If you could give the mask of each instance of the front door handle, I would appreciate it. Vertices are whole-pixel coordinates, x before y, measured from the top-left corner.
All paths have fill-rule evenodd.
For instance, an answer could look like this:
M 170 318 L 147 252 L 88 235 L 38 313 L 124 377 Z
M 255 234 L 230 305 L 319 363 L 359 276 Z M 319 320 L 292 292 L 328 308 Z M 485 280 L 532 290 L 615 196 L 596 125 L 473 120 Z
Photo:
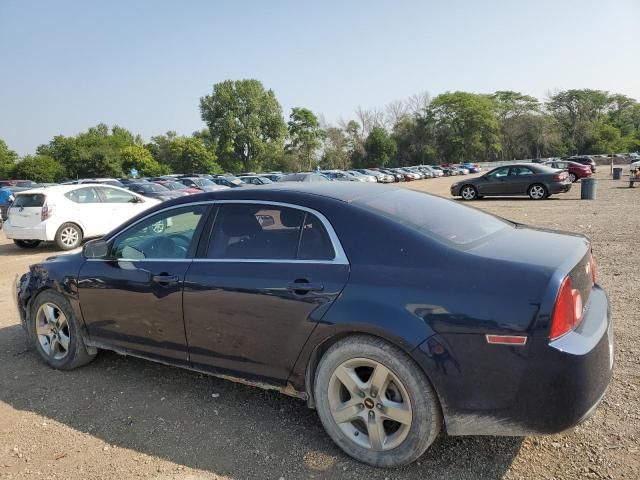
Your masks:
M 287 287 L 287 289 L 301 295 L 305 294 L 312 291 L 316 292 L 323 291 L 325 287 L 321 284 L 313 283 L 306 281 L 297 281 L 290 283 Z
M 152 277 L 152 281 L 159 284 L 164 285 L 174 284 L 178 282 L 179 281 L 179 277 L 175 275 L 164 274 L 161 274 L 157 275 L 153 275 Z

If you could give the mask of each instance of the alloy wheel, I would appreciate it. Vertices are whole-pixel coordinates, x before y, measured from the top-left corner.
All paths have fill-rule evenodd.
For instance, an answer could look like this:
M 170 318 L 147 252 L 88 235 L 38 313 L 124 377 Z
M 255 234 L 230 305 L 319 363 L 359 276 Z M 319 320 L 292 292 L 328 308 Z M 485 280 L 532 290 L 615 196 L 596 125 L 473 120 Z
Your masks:
M 572 183 L 576 182 L 577 178 L 575 174 L 571 173 L 569 173 L 569 178 Z
M 62 360 L 68 355 L 71 341 L 69 325 L 66 317 L 62 311 L 57 305 L 48 302 L 41 305 L 36 314 L 35 320 L 36 324 L 36 332 L 39 343 L 45 354 L 55 360 Z
M 73 227 L 65 227 L 60 234 L 60 241 L 67 247 L 74 247 L 79 241 L 79 232 Z
M 353 358 L 338 366 L 332 375 L 328 387 L 328 396 L 330 411 L 335 422 L 345 435 L 361 447 L 376 451 L 384 451 L 398 447 L 408 435 L 412 422 L 413 414 L 411 402 L 407 390 L 398 377 L 388 368 L 373 360 L 365 358 Z
M 461 194 L 462 198 L 466 200 L 473 200 L 476 196 L 476 192 L 474 188 L 470 186 L 466 186 L 462 188 Z
M 532 199 L 536 199 L 536 200 L 544 198 L 545 194 L 545 188 L 540 185 L 535 185 L 530 188 L 529 193 L 529 194 Z

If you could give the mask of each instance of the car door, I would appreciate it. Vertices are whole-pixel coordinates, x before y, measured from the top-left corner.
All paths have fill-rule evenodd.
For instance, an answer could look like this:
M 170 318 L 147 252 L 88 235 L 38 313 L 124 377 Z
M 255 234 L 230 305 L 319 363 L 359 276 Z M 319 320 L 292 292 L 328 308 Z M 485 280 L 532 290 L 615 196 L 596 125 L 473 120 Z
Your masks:
M 516 166 L 509 169 L 509 173 L 508 182 L 505 183 L 507 191 L 505 193 L 517 195 L 526 194 L 530 185 L 531 185 L 534 172 L 529 168 L 525 166 Z
M 501 195 L 505 194 L 507 189 L 506 184 L 509 172 L 509 167 L 502 167 L 494 170 L 479 178 L 475 184 L 478 191 L 479 195 Z
M 101 235 L 108 232 L 110 229 L 109 217 L 111 214 L 111 207 L 102 201 L 95 187 L 91 186 L 87 186 L 72 190 L 64 194 L 65 198 L 70 201 L 69 216 L 69 220 L 80 225 L 83 231 L 85 238 Z
M 109 213 L 107 217 L 108 229 L 104 233 L 108 232 L 149 207 L 148 201 L 130 192 L 121 189 L 105 186 L 97 186 L 96 188 L 103 202 L 109 206 Z
M 328 221 L 318 213 L 302 207 L 263 202 L 220 202 L 209 240 L 191 266 L 185 278 L 184 303 L 185 326 L 191 361 L 196 368 L 226 372 L 234 376 L 260 378 L 272 383 L 284 384 L 304 343 L 329 307 L 342 290 L 348 278 L 349 266 L 341 246 Z
M 78 278 L 78 292 L 84 320 L 90 339 L 96 343 L 154 358 L 165 358 L 178 363 L 186 363 L 188 359 L 182 311 L 182 292 L 185 273 L 191 264 L 196 244 L 209 207 L 203 204 L 175 207 L 155 213 L 136 223 L 109 241 L 109 253 L 106 259 L 89 259 L 81 267 Z M 167 228 L 159 229 L 154 227 L 163 223 Z

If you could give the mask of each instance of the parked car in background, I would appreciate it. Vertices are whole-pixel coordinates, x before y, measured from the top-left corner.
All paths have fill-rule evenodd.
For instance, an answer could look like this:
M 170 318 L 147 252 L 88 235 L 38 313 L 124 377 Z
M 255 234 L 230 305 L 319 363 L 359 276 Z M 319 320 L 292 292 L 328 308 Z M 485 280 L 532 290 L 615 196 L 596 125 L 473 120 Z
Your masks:
M 173 180 L 160 180 L 152 182 L 162 186 L 172 191 L 182 192 L 189 195 L 194 194 L 201 193 L 202 191 L 201 189 L 189 187 L 180 182 Z
M 294 173 L 285 175 L 280 179 L 278 183 L 283 182 L 326 182 L 331 180 L 325 176 L 318 173 L 310 172 L 302 172 L 300 173 Z
M 240 179 L 232 175 L 222 175 L 211 178 L 211 182 L 223 187 L 231 188 L 235 188 L 244 186 L 246 184 Z
M 534 200 L 542 200 L 553 194 L 569 192 L 572 184 L 567 172 L 562 172 L 544 165 L 529 163 L 498 167 L 478 177 L 457 182 L 451 185 L 451 195 L 460 196 L 464 200 L 473 200 L 487 196 L 502 196 L 527 195 Z
M 478 165 L 473 163 L 467 162 L 466 162 L 462 164 L 462 167 L 466 168 L 469 172 L 470 173 L 478 173 L 482 171 L 481 167 Z
M 17 246 L 24 248 L 34 248 L 44 241 L 54 241 L 61 250 L 68 250 L 78 247 L 84 239 L 103 235 L 130 218 L 160 202 L 156 199 L 146 198 L 136 193 L 117 187 L 93 184 L 95 185 L 63 185 L 17 192 L 8 212 L 8 218 L 4 225 L 5 234 L 8 239 L 12 239 Z
M 261 185 L 270 184 L 274 182 L 266 176 L 258 175 L 247 175 L 238 177 L 240 181 L 246 184 L 253 185 Z
M 18 180 L 12 179 L 14 180 L 0 180 L 0 188 L 5 187 L 31 188 L 37 188 L 43 186 L 43 184 L 35 182 L 31 180 Z
M 315 409 L 329 437 L 347 454 L 372 466 L 391 467 L 414 462 L 430 447 L 445 424 L 448 435 L 540 435 L 565 431 L 588 417 L 599 404 L 611 380 L 614 348 L 611 312 L 606 294 L 597 283 L 591 245 L 585 236 L 525 227 L 438 197 L 399 188 L 386 188 L 366 183 L 278 184 L 266 189 L 234 189 L 175 200 L 152 209 L 83 248 L 83 252 L 40 261 L 18 280 L 14 291 L 21 321 L 34 352 L 53 369 L 69 370 L 90 363 L 102 348 L 281 391 L 306 400 Z M 169 225 L 158 232 L 153 225 Z
M 565 160 L 554 160 L 545 162 L 543 164 L 555 169 L 558 169 L 567 171 L 569 175 L 569 178 L 573 184 L 574 183 L 582 178 L 589 177 L 593 175 L 590 165 L 583 164 L 571 161 Z
M 266 173 L 264 174 L 259 174 L 262 176 L 269 179 L 273 182 L 277 182 L 282 178 L 283 174 L 281 173 Z
M 388 175 L 392 178 L 394 182 L 405 182 L 405 177 L 403 173 L 397 172 L 392 169 L 388 168 L 381 168 L 380 171 Z
M 154 198 L 161 201 L 164 201 L 188 195 L 187 193 L 179 190 L 172 190 L 156 183 L 150 182 L 142 182 L 140 183 L 132 183 L 127 186 L 129 190 L 146 197 L 150 198 Z
M 576 156 L 562 157 L 562 160 L 567 160 L 579 163 L 584 165 L 588 165 L 591 169 L 592 173 L 596 173 L 596 163 L 594 159 L 590 156 L 586 155 L 574 155 Z
M 223 189 L 229 188 L 228 185 L 221 185 L 213 181 L 206 178 L 200 177 L 182 177 L 175 180 L 179 182 L 190 188 L 198 189 L 201 191 L 217 191 Z
M 363 181 L 354 176 L 343 171 L 337 170 L 321 170 L 319 173 L 334 181 Z
M 103 184 L 116 186 L 121 188 L 125 186 L 119 180 L 112 178 L 90 178 L 88 179 L 80 179 L 64 182 L 63 185 L 86 184 Z
M 146 178 L 139 178 L 133 179 L 135 178 L 119 178 L 118 181 L 125 187 L 129 185 L 129 184 L 138 183 L 142 183 L 149 182 L 150 180 Z
M 357 170 L 350 170 L 347 172 L 358 178 L 364 179 L 362 181 L 370 182 L 374 183 L 378 182 L 377 177 L 373 175 L 365 174 Z M 384 173 L 386 172 L 381 172 Z

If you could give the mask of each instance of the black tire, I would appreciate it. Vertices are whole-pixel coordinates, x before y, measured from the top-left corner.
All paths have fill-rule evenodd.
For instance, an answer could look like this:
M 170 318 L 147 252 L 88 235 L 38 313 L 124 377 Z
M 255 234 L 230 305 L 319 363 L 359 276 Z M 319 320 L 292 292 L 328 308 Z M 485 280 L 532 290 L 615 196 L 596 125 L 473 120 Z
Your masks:
M 14 244 L 19 247 L 25 249 L 32 249 L 37 247 L 42 242 L 39 240 L 14 240 Z
M 81 245 L 83 238 L 83 233 L 81 228 L 75 223 L 68 222 L 61 225 L 58 230 L 55 237 L 55 242 L 58 248 L 65 251 L 74 249 Z
M 29 338 L 42 359 L 51 367 L 62 370 L 69 370 L 77 368 L 91 362 L 95 357 L 97 353 L 95 349 L 87 349 L 83 340 L 79 324 L 67 300 L 60 294 L 52 290 L 45 290 L 37 296 L 31 304 L 27 327 Z M 50 352 L 46 351 L 38 333 L 38 323 L 42 317 L 38 314 L 42 306 L 53 305 L 58 311 L 58 319 L 60 311 L 64 316 L 66 321 L 66 328 L 60 328 L 60 335 L 65 334 L 69 339 L 65 355 L 61 358 L 57 358 Z M 62 350 L 59 346 L 58 351 Z
M 359 461 L 377 467 L 393 467 L 411 463 L 421 456 L 437 437 L 442 425 L 442 414 L 436 394 L 429 381 L 418 365 L 404 352 L 382 339 L 365 335 L 355 335 L 341 340 L 332 346 L 323 356 L 318 366 L 314 386 L 314 397 L 317 410 L 324 428 L 335 443 L 347 454 Z M 402 382 L 402 388 L 408 396 L 411 421 L 401 442 L 392 448 L 379 450 L 363 446 L 355 441 L 360 433 L 353 432 L 354 437 L 349 436 L 338 424 L 332 413 L 330 401 L 330 387 L 334 372 L 346 362 L 360 360 L 371 361 L 383 366 Z M 362 393 L 363 403 L 357 406 L 370 417 L 380 414 L 376 409 L 382 406 L 368 406 L 372 396 L 375 402 L 383 400 L 375 398 L 375 393 Z M 364 431 L 360 438 L 369 438 Z
M 528 197 L 533 200 L 541 200 L 547 198 L 549 194 L 547 187 L 542 184 L 532 184 L 527 190 Z
M 466 201 L 470 201 L 478 199 L 478 192 L 476 187 L 470 184 L 465 184 L 460 187 L 459 193 L 462 199 Z

